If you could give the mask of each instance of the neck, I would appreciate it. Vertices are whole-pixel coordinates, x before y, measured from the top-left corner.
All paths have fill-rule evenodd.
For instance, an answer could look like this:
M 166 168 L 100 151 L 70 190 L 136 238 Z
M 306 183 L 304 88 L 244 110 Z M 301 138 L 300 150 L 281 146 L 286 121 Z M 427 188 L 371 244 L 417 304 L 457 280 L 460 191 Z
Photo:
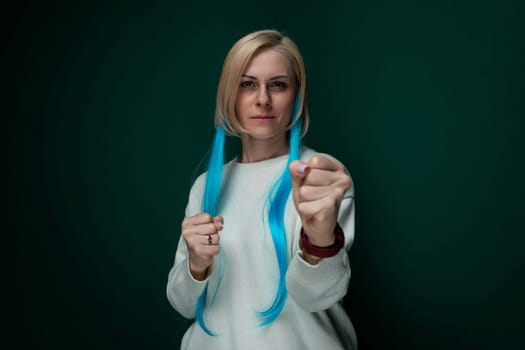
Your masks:
M 261 161 L 274 158 L 280 156 L 287 154 L 289 150 L 289 146 L 286 137 L 282 137 L 268 140 L 259 140 L 251 138 L 247 136 L 241 136 L 242 148 L 242 155 L 238 162 L 245 163 L 249 163 Z

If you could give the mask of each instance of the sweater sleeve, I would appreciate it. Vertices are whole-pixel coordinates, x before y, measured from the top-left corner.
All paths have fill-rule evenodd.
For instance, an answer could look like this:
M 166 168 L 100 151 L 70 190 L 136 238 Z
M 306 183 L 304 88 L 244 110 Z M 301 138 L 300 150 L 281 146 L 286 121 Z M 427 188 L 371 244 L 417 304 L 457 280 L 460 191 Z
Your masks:
M 354 224 L 355 220 L 354 195 L 354 189 L 352 185 L 345 195 L 341 203 L 338 217 L 338 221 L 344 231 L 345 239 L 345 247 L 338 252 L 335 256 L 323 259 L 316 265 L 311 265 L 302 259 L 298 241 L 299 233 L 296 234 L 294 240 L 294 250 L 292 258 L 288 268 L 286 280 L 288 292 L 291 298 L 303 309 L 310 312 L 315 312 L 327 309 L 343 299 L 347 291 L 350 279 L 351 272 L 349 263 L 348 252 L 354 240 Z M 296 231 L 300 232 L 300 219 Z
M 190 319 L 195 317 L 195 308 L 197 301 L 203 290 L 206 284 L 207 280 L 201 281 L 194 279 L 189 270 L 189 262 L 187 246 L 182 236 L 179 239 L 178 246 L 176 251 L 174 264 L 169 273 L 167 285 L 167 297 L 172 307 L 180 313 L 184 317 Z M 189 200 L 185 212 L 185 217 L 189 217 L 200 213 L 200 206 L 202 195 L 202 189 L 203 175 L 196 180 L 196 181 L 190 192 Z

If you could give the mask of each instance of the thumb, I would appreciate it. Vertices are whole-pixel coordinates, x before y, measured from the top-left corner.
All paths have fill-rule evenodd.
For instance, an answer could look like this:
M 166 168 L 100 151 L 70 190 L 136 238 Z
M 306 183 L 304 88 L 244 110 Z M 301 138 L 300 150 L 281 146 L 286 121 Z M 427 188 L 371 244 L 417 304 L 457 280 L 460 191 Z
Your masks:
M 213 218 L 213 221 L 217 230 L 217 231 L 221 231 L 223 227 L 224 222 L 224 218 L 221 216 L 217 216 Z
M 296 188 L 302 185 L 304 179 L 308 173 L 309 169 L 308 164 L 304 162 L 297 160 L 294 161 L 289 164 L 289 170 L 291 175 L 292 181 L 292 188 Z

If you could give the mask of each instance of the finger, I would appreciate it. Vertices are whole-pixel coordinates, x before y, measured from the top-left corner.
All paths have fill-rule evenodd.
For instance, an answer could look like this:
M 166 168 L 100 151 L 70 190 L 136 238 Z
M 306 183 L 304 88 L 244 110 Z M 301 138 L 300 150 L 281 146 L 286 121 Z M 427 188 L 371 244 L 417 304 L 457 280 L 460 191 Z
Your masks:
M 302 184 L 304 179 L 308 173 L 309 169 L 307 163 L 302 162 L 302 161 L 297 160 L 290 163 L 289 168 L 292 180 L 292 188 L 298 188 Z
M 213 235 L 201 236 L 200 239 L 200 244 L 212 246 L 213 245 L 218 245 L 220 240 L 220 236 L 217 234 L 211 234 Z
M 183 222 L 183 226 L 191 226 L 203 224 L 211 223 L 213 220 L 211 216 L 207 213 L 200 213 L 193 216 L 186 218 Z
M 187 242 L 188 249 L 199 256 L 208 256 L 214 252 L 214 247 L 217 248 L 219 244 L 220 239 L 217 234 L 211 235 L 195 235 L 188 238 Z
M 333 188 L 329 186 L 311 186 L 303 184 L 301 187 L 296 190 L 297 194 L 297 199 L 302 202 L 315 201 L 323 198 L 331 194 L 333 190 Z
M 311 169 L 309 175 L 303 180 L 302 186 L 331 186 L 335 188 L 342 188 L 345 192 L 352 184 L 352 179 L 348 176 L 346 172 L 340 170 L 334 171 L 314 169 Z
M 314 169 L 312 168 L 304 180 L 302 185 L 319 186 L 327 186 L 332 185 L 337 174 L 335 171 L 330 170 Z
M 216 226 L 215 223 L 209 223 L 205 224 L 195 225 L 184 230 L 183 233 L 186 235 L 205 235 L 216 234 L 218 231 Z
M 217 230 L 217 231 L 221 231 L 223 228 L 224 222 L 224 218 L 221 216 L 217 216 L 213 218 L 213 220 L 214 224 Z
M 330 170 L 333 171 L 340 170 L 344 169 L 344 166 L 338 161 L 336 159 L 325 156 L 313 156 L 307 163 L 309 168 L 316 169 Z
M 330 196 L 326 196 L 318 200 L 314 201 L 301 202 L 297 204 L 297 209 L 303 218 L 309 219 L 316 216 L 317 220 L 322 221 L 326 220 L 330 216 L 336 214 L 337 210 L 337 204 L 336 199 Z

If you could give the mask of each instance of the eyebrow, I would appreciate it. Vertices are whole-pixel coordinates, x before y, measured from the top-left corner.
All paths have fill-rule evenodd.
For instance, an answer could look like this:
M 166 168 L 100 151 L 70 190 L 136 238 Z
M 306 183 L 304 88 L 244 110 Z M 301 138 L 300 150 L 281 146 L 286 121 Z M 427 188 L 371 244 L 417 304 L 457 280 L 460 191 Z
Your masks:
M 268 80 L 273 80 L 285 78 L 287 79 L 290 78 L 286 75 L 280 75 L 272 77 Z M 247 78 L 254 80 L 258 80 L 257 77 L 244 74 L 241 76 Z

